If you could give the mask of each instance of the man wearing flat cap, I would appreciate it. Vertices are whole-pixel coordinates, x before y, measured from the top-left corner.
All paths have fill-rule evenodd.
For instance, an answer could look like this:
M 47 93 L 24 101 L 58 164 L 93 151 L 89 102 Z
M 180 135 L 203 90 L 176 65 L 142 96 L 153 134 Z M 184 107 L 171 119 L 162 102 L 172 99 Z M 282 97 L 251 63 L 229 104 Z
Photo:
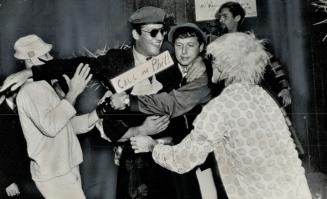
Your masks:
M 185 23 L 172 28 L 168 35 L 169 41 L 174 45 L 176 66 L 170 68 L 159 75 L 165 75 L 166 80 L 175 85 L 171 91 L 163 89 L 160 93 L 156 94 L 141 96 L 114 94 L 111 98 L 111 103 L 116 109 L 120 109 L 124 108 L 124 99 L 129 98 L 129 109 L 147 114 L 168 115 L 172 118 L 168 129 L 172 132 L 173 142 L 178 143 L 190 132 L 192 123 L 197 114 L 201 111 L 202 106 L 211 99 L 211 90 L 208 85 L 208 76 L 204 72 L 200 77 L 195 80 L 187 83 L 185 79 L 189 67 L 196 63 L 196 61 L 204 52 L 206 45 L 207 37 L 199 27 L 192 23 Z M 212 166 L 212 156 L 201 167 L 197 172 L 201 176 L 208 174 L 208 178 L 205 178 L 205 186 L 201 186 L 201 181 L 198 183 L 196 176 L 196 172 L 197 168 L 183 175 L 174 174 L 174 182 L 176 189 L 178 199 L 215 198 L 211 196 L 216 194 L 216 190 L 210 170 L 206 170 Z M 131 139 L 135 152 L 138 153 L 144 146 L 142 143 L 144 136 L 136 136 Z M 199 183 L 201 187 L 201 193 L 200 190 Z M 208 196 L 209 191 L 211 195 Z

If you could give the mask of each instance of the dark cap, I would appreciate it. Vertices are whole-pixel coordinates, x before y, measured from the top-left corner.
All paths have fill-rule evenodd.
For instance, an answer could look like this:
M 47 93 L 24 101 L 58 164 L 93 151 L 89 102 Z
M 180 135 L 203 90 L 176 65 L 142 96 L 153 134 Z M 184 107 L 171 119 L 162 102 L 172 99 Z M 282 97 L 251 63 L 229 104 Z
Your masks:
M 163 23 L 166 14 L 164 10 L 160 8 L 149 6 L 145 7 L 143 7 L 137 10 L 129 17 L 128 21 L 132 24 L 146 24 L 159 23 Z
M 168 39 L 172 44 L 174 39 L 175 35 L 176 37 L 175 33 L 178 32 L 183 29 L 187 30 L 188 29 L 194 30 L 194 31 L 198 37 L 201 37 L 198 39 L 202 39 L 203 42 L 206 46 L 207 42 L 207 37 L 206 35 L 196 24 L 192 23 L 183 23 L 185 24 L 178 25 L 172 28 L 169 33 L 168 35 Z

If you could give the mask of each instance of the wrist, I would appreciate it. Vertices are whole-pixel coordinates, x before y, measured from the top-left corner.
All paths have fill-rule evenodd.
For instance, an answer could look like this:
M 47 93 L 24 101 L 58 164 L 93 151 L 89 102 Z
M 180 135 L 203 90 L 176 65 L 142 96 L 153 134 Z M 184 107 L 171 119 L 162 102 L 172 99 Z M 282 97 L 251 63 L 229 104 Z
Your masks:
M 98 115 L 96 110 L 94 110 L 90 113 L 89 114 L 89 124 L 92 124 L 98 121 L 100 118 Z
M 132 132 L 132 136 L 144 135 L 142 133 L 142 127 L 140 126 L 136 127 L 134 127 Z
M 135 128 L 138 130 L 136 131 L 138 136 L 139 135 L 145 136 L 149 135 L 149 131 L 142 125 Z
M 78 95 L 76 93 L 69 91 L 65 97 L 65 99 L 71 103 L 73 106 L 75 103 L 76 99 Z
M 129 107 L 130 105 L 130 100 L 129 95 L 125 95 L 124 99 L 123 100 L 124 103 L 126 107 Z
M 156 140 L 152 140 L 150 147 L 149 145 L 149 150 L 152 152 L 153 151 L 155 146 L 158 144 L 159 144 Z
M 28 77 L 32 77 L 33 75 L 32 69 L 28 68 L 30 69 L 26 69 L 26 76 Z

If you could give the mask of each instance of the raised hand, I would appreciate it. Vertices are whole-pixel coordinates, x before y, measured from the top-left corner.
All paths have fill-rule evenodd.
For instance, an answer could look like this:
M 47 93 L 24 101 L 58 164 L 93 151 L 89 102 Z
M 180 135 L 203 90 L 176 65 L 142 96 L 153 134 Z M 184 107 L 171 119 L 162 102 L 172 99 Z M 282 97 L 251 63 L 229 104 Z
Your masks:
M 112 94 L 112 93 L 109 89 L 102 97 L 98 102 L 97 104 L 96 111 L 97 115 L 99 118 L 103 118 L 106 114 L 112 110 L 113 110 L 111 106 L 110 105 L 110 97 Z
M 85 66 L 82 62 L 77 68 L 74 75 L 71 80 L 67 75 L 64 75 L 64 77 L 67 83 L 69 90 L 65 98 L 72 104 L 74 104 L 76 99 L 84 90 L 89 81 L 92 79 L 92 74 L 90 74 L 90 69 L 88 64 L 85 64 Z
M 100 104 L 104 103 L 107 99 L 108 98 L 109 100 L 109 96 L 110 97 L 114 94 L 109 90 L 107 91 L 106 92 L 98 102 L 97 104 L 99 105 Z
M 291 98 L 291 94 L 289 90 L 288 89 L 284 89 L 282 90 L 278 93 L 278 97 L 281 97 L 283 102 L 283 107 L 285 107 L 291 104 L 292 100 Z
M 148 116 L 141 126 L 138 127 L 139 134 L 137 135 L 153 135 L 159 133 L 167 128 L 170 122 L 169 117 L 167 116 Z
M 141 153 L 152 152 L 154 147 L 154 146 L 158 143 L 149 136 L 135 136 L 137 137 L 132 137 L 130 140 L 132 148 L 132 150 L 133 148 L 135 153 Z
M 33 74 L 31 70 L 32 69 L 27 69 L 20 71 L 16 73 L 10 75 L 4 80 L 3 84 L 0 89 L 0 92 L 2 92 L 10 88 L 11 91 L 15 91 L 16 90 L 24 84 L 27 80 L 27 79 L 31 78 Z
M 16 183 L 14 183 L 10 184 L 6 189 L 5 188 L 7 196 L 11 197 L 18 196 L 20 193 L 19 189 Z

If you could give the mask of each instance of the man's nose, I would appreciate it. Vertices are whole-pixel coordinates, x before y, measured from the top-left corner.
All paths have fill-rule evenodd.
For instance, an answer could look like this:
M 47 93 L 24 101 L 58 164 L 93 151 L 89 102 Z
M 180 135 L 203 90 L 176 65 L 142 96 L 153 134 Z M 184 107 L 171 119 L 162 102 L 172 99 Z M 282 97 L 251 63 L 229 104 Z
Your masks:
M 187 54 L 187 47 L 185 46 L 183 46 L 182 50 L 182 54 Z
M 162 33 L 159 31 L 156 36 L 155 38 L 158 40 L 162 41 L 164 37 L 163 33 Z

